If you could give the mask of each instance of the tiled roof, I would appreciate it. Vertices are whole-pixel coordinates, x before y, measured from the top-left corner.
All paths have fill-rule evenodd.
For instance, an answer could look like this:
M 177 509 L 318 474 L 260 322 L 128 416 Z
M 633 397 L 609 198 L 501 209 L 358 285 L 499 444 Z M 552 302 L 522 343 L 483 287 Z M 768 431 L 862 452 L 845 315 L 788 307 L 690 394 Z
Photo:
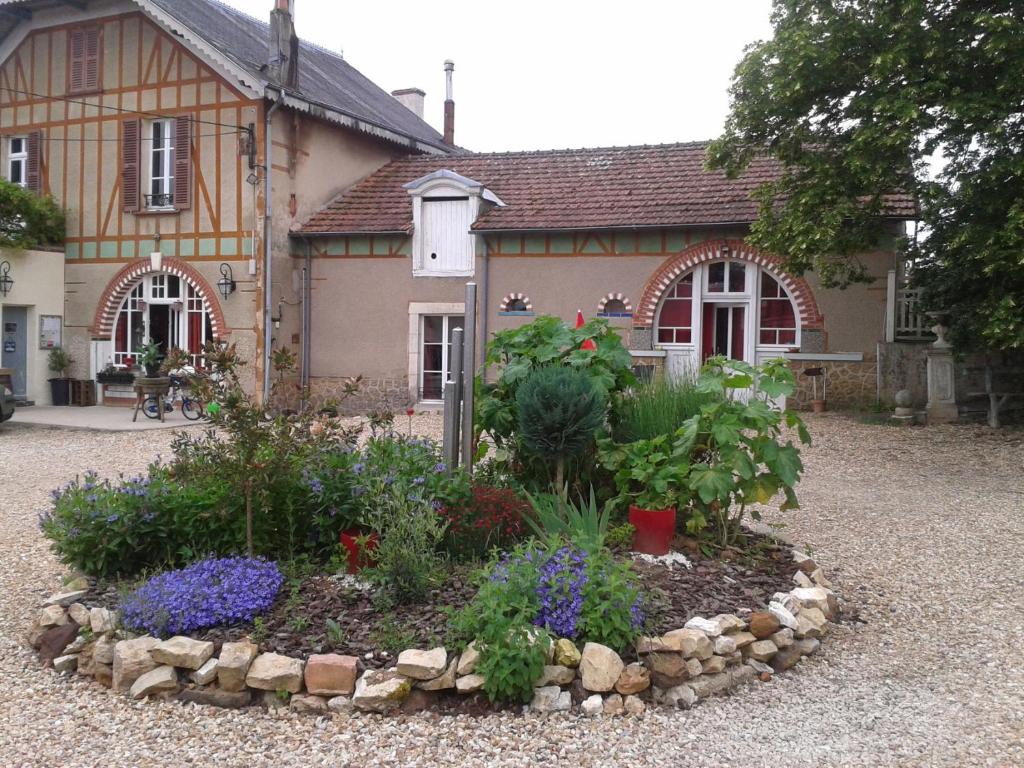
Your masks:
M 485 211 L 473 225 L 473 230 L 553 230 L 714 225 L 753 222 L 759 209 L 751 194 L 760 184 L 777 176 L 779 166 L 770 159 L 755 160 L 740 178 L 729 181 L 722 172 L 704 169 L 706 142 L 666 145 L 465 155 L 446 157 L 408 157 L 391 162 L 325 206 L 297 230 L 305 234 L 407 232 L 412 227 L 412 204 L 403 184 L 443 168 L 482 183 L 507 205 Z M 896 194 L 889 199 L 889 214 L 895 218 L 911 218 L 915 211 L 911 197 Z
M 450 151 L 436 130 L 389 94 L 365 77 L 338 54 L 305 41 L 300 41 L 298 94 L 305 99 L 444 150 Z M 151 0 L 154 4 L 175 18 L 222 53 L 263 81 L 270 77 L 264 68 L 268 58 L 269 24 L 214 0 Z M 273 4 L 264 2 L 268 13 Z

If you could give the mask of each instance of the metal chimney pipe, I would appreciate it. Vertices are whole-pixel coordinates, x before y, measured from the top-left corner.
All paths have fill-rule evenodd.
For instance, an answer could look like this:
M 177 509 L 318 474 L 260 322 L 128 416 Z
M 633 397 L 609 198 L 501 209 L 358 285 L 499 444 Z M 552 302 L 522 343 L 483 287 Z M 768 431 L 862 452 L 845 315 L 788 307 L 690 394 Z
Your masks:
M 444 69 L 446 77 L 446 97 L 444 105 L 444 118 L 443 141 L 449 145 L 454 146 L 454 111 L 455 107 L 453 98 L 452 79 L 454 68 L 454 63 L 451 59 L 444 62 Z

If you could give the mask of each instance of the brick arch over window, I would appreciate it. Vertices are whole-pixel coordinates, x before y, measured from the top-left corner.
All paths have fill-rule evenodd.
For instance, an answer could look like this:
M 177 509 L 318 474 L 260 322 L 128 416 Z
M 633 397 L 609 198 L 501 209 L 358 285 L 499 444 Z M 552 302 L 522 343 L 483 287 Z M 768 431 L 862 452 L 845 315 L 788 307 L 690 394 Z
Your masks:
M 224 337 L 230 334 L 218 299 L 214 290 L 201 274 L 186 262 L 177 259 L 163 257 L 160 270 L 153 270 L 149 259 L 138 260 L 128 264 L 111 279 L 99 300 L 91 331 L 94 338 L 110 338 L 119 309 L 132 288 L 141 278 L 158 272 L 175 275 L 191 284 L 204 301 L 210 316 L 211 328 L 214 338 Z
M 820 313 L 811 287 L 804 278 L 791 276 L 782 269 L 780 259 L 776 256 L 761 251 L 739 239 L 716 240 L 698 243 L 669 258 L 652 276 L 646 284 L 633 321 L 634 328 L 652 328 L 659 301 L 667 289 L 671 287 L 678 278 L 699 264 L 724 258 L 753 262 L 766 270 L 784 286 L 797 305 L 802 329 L 819 329 L 823 327 L 823 319 Z M 723 242 L 728 245 L 729 251 L 726 256 L 721 253 Z

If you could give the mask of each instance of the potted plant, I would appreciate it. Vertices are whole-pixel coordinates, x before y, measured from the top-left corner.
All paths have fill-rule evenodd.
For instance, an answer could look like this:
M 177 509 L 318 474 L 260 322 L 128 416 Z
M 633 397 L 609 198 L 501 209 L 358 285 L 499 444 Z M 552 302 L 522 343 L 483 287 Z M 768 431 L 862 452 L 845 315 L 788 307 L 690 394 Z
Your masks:
M 68 370 L 75 362 L 63 348 L 55 348 L 50 351 L 48 358 L 48 369 L 57 376 L 48 380 L 50 384 L 52 401 L 53 405 L 68 406 L 70 397 L 70 379 L 67 375 Z
M 157 378 L 160 374 L 160 368 L 163 357 L 161 356 L 158 344 L 151 341 L 140 346 L 138 353 L 138 362 L 143 367 L 148 378 Z
M 613 473 L 618 495 L 612 503 L 629 505 L 628 522 L 634 527 L 633 544 L 634 551 L 655 555 L 664 555 L 669 551 L 676 525 L 677 507 L 682 497 L 688 497 L 686 483 L 689 467 L 689 452 L 675 444 L 675 435 L 660 435 L 654 438 L 620 445 L 608 439 L 601 441 L 599 456 L 601 463 Z
M 96 378 L 98 383 L 110 385 L 131 385 L 134 381 L 135 375 L 129 370 L 116 368 L 113 364 L 108 364 L 104 370 L 97 373 Z

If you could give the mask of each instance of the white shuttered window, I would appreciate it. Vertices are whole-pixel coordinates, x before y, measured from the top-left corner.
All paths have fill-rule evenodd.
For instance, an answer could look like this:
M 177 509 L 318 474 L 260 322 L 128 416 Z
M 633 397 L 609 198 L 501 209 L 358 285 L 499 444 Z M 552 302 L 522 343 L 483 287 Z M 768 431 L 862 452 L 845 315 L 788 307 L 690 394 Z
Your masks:
M 469 232 L 472 221 L 469 197 L 423 197 L 422 202 L 419 239 L 420 248 L 417 270 L 425 273 L 442 274 L 473 274 L 473 239 Z

